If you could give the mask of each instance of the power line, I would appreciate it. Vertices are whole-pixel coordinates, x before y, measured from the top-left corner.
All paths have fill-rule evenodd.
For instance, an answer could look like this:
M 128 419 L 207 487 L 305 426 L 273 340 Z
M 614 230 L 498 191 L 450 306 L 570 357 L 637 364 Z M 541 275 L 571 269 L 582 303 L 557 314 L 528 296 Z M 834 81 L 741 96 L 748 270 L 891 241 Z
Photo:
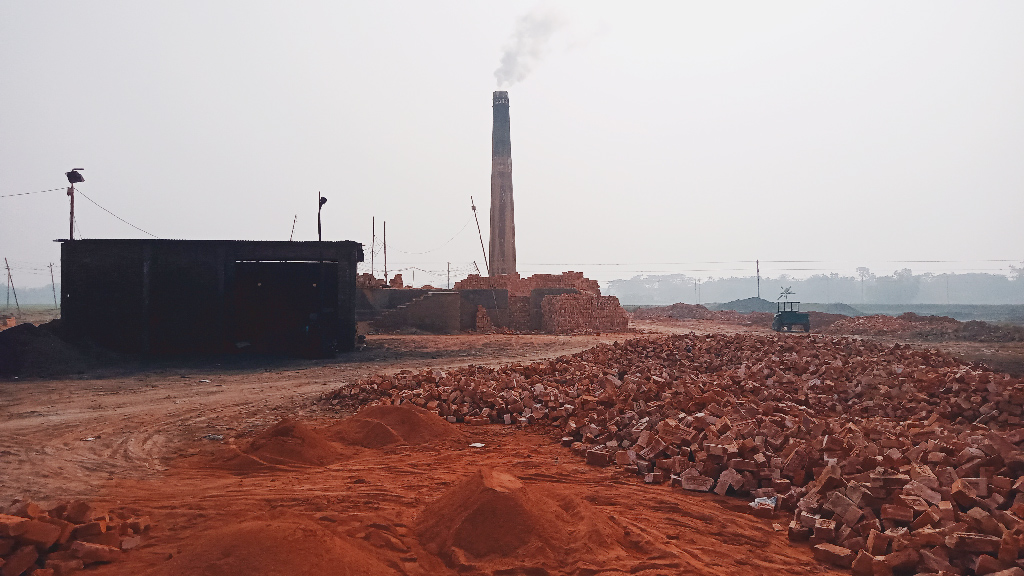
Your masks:
M 473 219 L 471 216 L 459 231 L 446 242 L 432 249 L 421 252 L 411 252 L 398 249 L 392 245 L 391 249 L 404 254 L 418 255 L 427 254 L 438 250 L 448 245 L 458 237 L 466 228 Z
M 57 188 L 46 190 L 31 192 L 20 193 L 12 194 L 0 195 L 0 198 L 28 195 L 42 193 L 51 192 L 61 190 L 66 190 L 66 187 Z
M 139 231 L 144 233 L 155 238 L 160 238 L 153 234 L 148 232 L 116 215 L 109 210 L 100 205 L 86 195 L 80 190 L 75 190 L 80 194 L 92 203 L 112 216 L 124 223 Z

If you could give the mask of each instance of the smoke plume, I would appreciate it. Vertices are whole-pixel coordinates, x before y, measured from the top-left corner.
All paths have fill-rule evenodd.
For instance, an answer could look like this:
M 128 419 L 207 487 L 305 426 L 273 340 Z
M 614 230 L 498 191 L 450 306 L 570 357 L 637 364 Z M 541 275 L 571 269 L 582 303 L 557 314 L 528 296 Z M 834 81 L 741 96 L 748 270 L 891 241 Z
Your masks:
M 564 24 L 564 18 L 553 12 L 536 9 L 518 19 L 514 32 L 505 45 L 499 66 L 494 73 L 499 88 L 508 87 L 526 78 L 544 58 L 548 51 L 548 45 L 551 38 Z

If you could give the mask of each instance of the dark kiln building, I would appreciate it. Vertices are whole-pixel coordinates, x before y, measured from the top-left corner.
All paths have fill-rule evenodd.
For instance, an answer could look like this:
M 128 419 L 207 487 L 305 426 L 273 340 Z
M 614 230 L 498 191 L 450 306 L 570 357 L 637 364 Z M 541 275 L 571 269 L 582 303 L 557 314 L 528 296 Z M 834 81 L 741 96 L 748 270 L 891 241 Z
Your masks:
M 169 240 L 96 240 L 61 241 L 62 323 L 68 337 L 89 340 L 109 349 L 136 353 L 169 354 L 251 351 L 325 357 L 336 351 L 350 351 L 355 345 L 355 284 L 357 263 L 363 260 L 362 245 L 353 241 L 319 242 Z

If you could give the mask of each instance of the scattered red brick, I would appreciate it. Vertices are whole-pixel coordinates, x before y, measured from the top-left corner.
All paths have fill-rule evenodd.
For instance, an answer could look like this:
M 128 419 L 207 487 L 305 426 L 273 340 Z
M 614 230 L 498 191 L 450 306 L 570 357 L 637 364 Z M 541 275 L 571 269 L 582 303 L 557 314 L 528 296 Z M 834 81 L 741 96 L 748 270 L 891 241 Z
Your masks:
M 91 564 L 116 561 L 123 550 L 137 546 L 150 526 L 148 517 L 136 517 L 125 514 L 119 515 L 97 508 L 86 502 L 77 501 L 62 504 L 47 510 L 32 502 L 15 502 L 0 517 L 0 576 L 20 576 L 27 573 L 36 576 L 64 576 Z
M 779 509 L 794 514 L 788 533 L 791 541 L 810 540 L 822 561 L 854 568 L 858 574 L 972 573 L 995 566 L 983 554 L 1010 568 L 1021 562 L 1024 517 L 1024 381 L 960 362 L 944 354 L 902 345 L 813 335 L 799 338 L 771 335 L 689 335 L 623 341 L 539 363 L 492 368 L 479 366 L 375 376 L 327 395 L 330 406 L 410 403 L 433 410 L 450 421 L 543 426 L 586 461 L 599 466 L 617 465 L 651 483 L 753 498 L 777 498 Z

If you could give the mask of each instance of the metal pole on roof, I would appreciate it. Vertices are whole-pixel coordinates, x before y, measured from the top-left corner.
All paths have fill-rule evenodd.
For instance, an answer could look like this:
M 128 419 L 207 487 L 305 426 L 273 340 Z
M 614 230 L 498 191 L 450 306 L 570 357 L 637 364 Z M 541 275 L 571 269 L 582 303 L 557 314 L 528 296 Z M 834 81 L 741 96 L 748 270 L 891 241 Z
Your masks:
M 5 258 L 5 265 L 7 272 L 8 280 L 10 289 L 14 294 L 16 307 L 20 315 L 21 312 L 16 293 L 16 288 L 13 283 L 13 278 L 11 274 L 10 267 L 6 257 Z M 9 307 L 9 299 L 8 301 L 8 309 Z
M 51 275 L 51 286 L 53 294 L 55 305 L 55 309 L 59 309 L 59 305 L 57 301 L 55 289 L 55 282 L 53 272 L 53 268 L 54 264 L 50 262 L 49 267 Z

